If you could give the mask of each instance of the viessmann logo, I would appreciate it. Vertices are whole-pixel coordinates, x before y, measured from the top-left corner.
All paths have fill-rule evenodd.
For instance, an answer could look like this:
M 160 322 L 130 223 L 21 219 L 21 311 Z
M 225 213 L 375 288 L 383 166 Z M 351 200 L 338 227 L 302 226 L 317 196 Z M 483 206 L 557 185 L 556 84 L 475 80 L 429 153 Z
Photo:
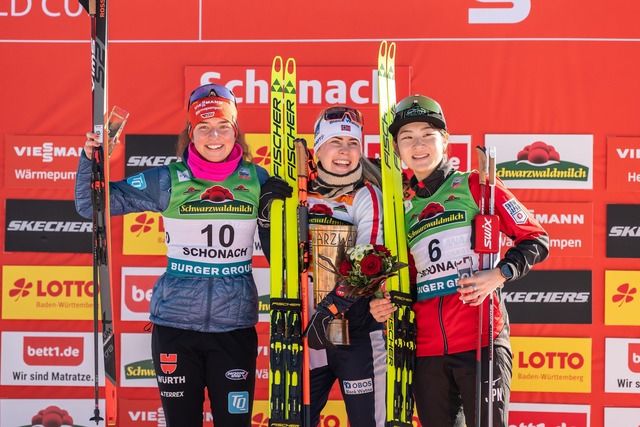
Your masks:
M 26 364 L 32 366 L 80 366 L 84 359 L 84 339 L 81 337 L 58 337 L 36 336 L 25 336 L 23 343 L 23 359 Z
M 83 148 L 81 147 L 72 147 L 56 146 L 54 142 L 45 142 L 40 146 L 13 146 L 15 153 L 18 157 L 40 157 L 43 163 L 48 163 L 53 162 L 54 157 L 72 157 L 77 159 L 81 155 Z

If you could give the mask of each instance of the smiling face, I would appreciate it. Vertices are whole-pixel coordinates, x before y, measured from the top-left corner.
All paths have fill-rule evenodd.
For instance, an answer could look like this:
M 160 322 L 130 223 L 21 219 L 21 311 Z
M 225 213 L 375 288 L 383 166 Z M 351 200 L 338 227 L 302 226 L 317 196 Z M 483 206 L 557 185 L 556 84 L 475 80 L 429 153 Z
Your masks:
M 315 154 L 325 170 L 334 174 L 342 175 L 353 171 L 357 166 L 362 154 L 360 142 L 355 138 L 351 136 L 338 136 L 332 137 L 322 144 Z
M 196 149 L 201 156 L 208 161 L 216 163 L 225 161 L 233 149 L 235 142 L 235 130 L 231 123 L 225 119 L 213 117 L 205 120 L 199 123 L 194 127 L 192 139 Z
M 398 132 L 396 139 L 399 154 L 403 162 L 412 170 L 419 181 L 423 180 L 431 174 L 441 162 L 446 151 L 448 140 L 442 132 L 425 122 L 412 122 L 401 127 Z

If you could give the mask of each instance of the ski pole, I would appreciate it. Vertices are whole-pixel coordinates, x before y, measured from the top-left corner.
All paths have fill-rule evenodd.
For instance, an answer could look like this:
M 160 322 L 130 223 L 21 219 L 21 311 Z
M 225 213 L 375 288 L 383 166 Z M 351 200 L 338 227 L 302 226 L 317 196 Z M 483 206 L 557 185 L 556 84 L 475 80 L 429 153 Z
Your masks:
M 309 320 L 309 296 L 308 289 L 309 283 L 308 279 L 309 267 L 309 235 L 308 212 L 308 182 L 310 173 L 309 170 L 309 154 L 306 144 L 306 140 L 298 138 L 294 141 L 296 145 L 298 172 L 298 188 L 299 200 L 298 215 L 299 235 L 298 239 L 299 243 L 300 281 L 300 293 L 302 310 L 301 319 L 302 331 L 306 330 Z M 308 338 L 303 336 L 302 341 L 302 426 L 311 426 L 310 405 L 310 367 Z
M 482 350 L 482 342 L 483 304 L 478 305 L 477 328 L 476 363 L 476 393 L 475 416 L 475 427 L 481 427 L 482 401 L 482 364 L 481 360 Z M 484 147 L 477 146 L 478 164 L 480 191 L 480 215 L 484 217 L 485 213 L 486 182 L 487 176 L 487 166 L 486 151 Z M 479 255 L 479 270 L 484 269 L 483 256 L 481 252 Z M 479 229 L 476 229 L 476 234 L 478 233 Z M 481 217 L 475 220 L 480 221 Z
M 493 427 L 493 373 L 494 345 L 493 341 L 494 327 L 494 291 L 489 296 L 489 309 L 488 348 L 488 409 L 487 413 L 488 423 L 488 427 Z M 489 201 L 489 213 L 491 216 L 495 215 L 495 194 L 496 172 L 496 146 L 489 147 L 489 159 L 488 163 L 489 169 L 489 186 L 490 190 Z M 494 268 L 497 253 L 493 252 L 489 255 L 490 261 L 490 268 Z

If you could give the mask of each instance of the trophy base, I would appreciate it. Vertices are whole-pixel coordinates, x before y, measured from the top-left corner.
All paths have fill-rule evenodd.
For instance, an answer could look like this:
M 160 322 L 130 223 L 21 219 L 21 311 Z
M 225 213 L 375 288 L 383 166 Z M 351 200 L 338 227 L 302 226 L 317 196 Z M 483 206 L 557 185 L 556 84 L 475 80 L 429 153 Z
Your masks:
M 340 315 L 334 319 L 329 322 L 328 326 L 327 335 L 327 339 L 335 345 L 350 345 L 348 326 L 348 320 L 344 318 Z

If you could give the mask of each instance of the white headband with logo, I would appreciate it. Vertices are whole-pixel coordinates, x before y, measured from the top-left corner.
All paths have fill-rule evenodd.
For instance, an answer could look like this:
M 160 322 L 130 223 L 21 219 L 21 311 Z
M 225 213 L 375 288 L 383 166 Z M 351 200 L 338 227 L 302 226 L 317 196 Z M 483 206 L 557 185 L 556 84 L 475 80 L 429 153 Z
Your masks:
M 320 147 L 328 140 L 333 137 L 342 136 L 349 136 L 355 138 L 362 144 L 362 130 L 361 126 L 351 121 L 348 116 L 345 115 L 342 120 L 328 121 L 324 120 L 324 118 L 320 118 L 317 123 L 315 128 L 314 151 L 317 152 Z

